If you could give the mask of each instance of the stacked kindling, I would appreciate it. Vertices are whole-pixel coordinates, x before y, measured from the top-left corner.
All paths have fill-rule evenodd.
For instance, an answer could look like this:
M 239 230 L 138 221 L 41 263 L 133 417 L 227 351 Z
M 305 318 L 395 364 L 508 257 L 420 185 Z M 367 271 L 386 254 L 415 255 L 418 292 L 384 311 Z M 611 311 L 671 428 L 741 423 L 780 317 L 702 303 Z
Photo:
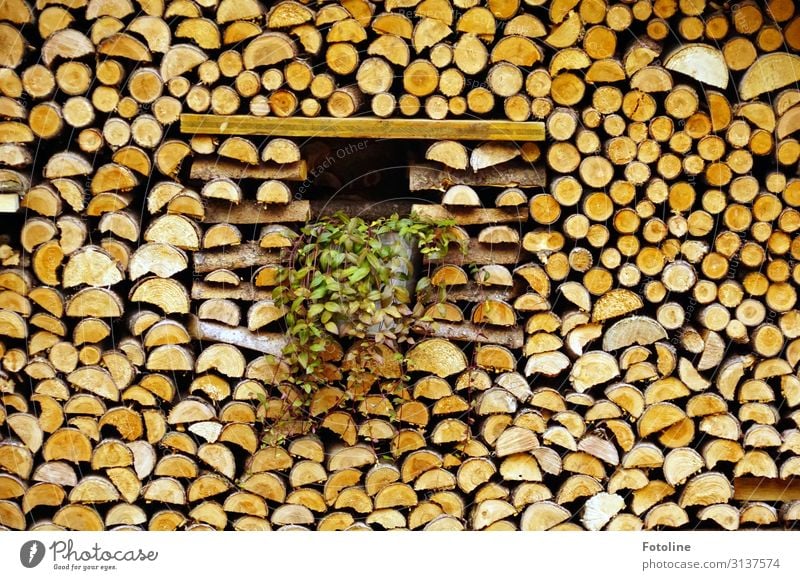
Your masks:
M 729 6 L 703 0 L 345 0 L 316 2 L 229 0 L 6 0 L 0 4 L 0 212 L 22 210 L 0 241 L 0 523 L 2 529 L 361 529 L 498 530 L 793 527 L 800 513 L 791 479 L 800 475 L 800 312 L 796 305 L 800 255 L 800 144 L 800 17 L 792 0 L 742 1 Z M 370 215 L 386 206 L 436 221 L 451 219 L 465 247 L 423 263 L 445 297 L 431 296 L 401 362 L 387 346 L 366 368 L 359 353 L 376 345 L 342 338 L 324 353 L 327 384 L 313 393 L 306 413 L 279 360 L 286 343 L 282 310 L 271 294 L 303 222 L 338 209 Z M 382 164 L 407 164 L 412 203 L 396 202 L 407 192 L 376 187 L 379 145 L 346 147 L 312 140 L 180 134 L 177 121 L 184 112 L 286 117 L 353 116 L 542 120 L 548 131 L 547 144 L 441 140 L 403 147 L 406 157 L 383 156 Z M 364 190 L 330 202 L 319 195 L 351 183 Z

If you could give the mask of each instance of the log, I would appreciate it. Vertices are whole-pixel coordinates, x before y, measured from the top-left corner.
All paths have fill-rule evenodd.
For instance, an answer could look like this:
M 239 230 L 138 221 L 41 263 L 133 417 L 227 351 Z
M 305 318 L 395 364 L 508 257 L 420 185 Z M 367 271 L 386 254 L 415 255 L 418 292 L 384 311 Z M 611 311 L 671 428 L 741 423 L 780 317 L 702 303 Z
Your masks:
M 524 166 L 512 163 L 508 165 L 500 165 L 477 172 L 444 169 L 431 164 L 415 163 L 410 166 L 409 171 L 410 191 L 436 190 L 445 191 L 451 186 L 455 184 L 469 185 L 475 187 L 516 187 L 527 188 L 542 187 L 544 183 L 543 171 L 535 166 Z
M 727 88 L 729 77 L 728 68 L 725 58 L 720 50 L 708 44 L 697 43 L 683 45 L 665 57 L 664 66 L 668 69 L 694 78 L 706 84 L 723 90 Z M 751 97 L 742 97 L 747 99 Z
M 205 159 L 199 158 L 192 162 L 190 173 L 191 179 L 207 180 L 222 176 L 237 181 L 243 179 L 277 179 L 289 181 L 304 181 L 307 177 L 307 164 L 303 161 L 283 165 L 271 164 L 259 164 L 255 166 L 217 159 Z
M 749 100 L 766 92 L 782 88 L 797 81 L 798 75 L 800 75 L 800 56 L 784 52 L 778 52 L 759 57 L 743 76 L 739 86 L 739 93 L 742 99 Z
M 424 262 L 440 262 L 458 265 L 469 264 L 475 264 L 479 265 L 488 264 L 515 264 L 521 261 L 525 261 L 528 253 L 517 246 L 509 248 L 499 248 L 481 244 L 474 240 L 470 240 L 465 253 L 461 248 L 455 248 L 451 247 L 446 255 L 441 257 L 429 255 L 425 257 Z
M 307 200 L 291 202 L 287 205 L 265 205 L 247 201 L 237 204 L 233 204 L 223 201 L 213 201 L 208 204 L 203 222 L 208 223 L 250 224 L 298 222 L 305 223 L 310 219 L 310 204 Z
M 498 330 L 493 329 L 487 326 L 461 323 L 456 323 L 437 322 L 430 323 L 419 323 L 415 325 L 414 330 L 418 334 L 460 341 L 497 344 L 512 348 L 520 348 L 524 342 L 521 328 Z
M 462 225 L 489 224 L 522 222 L 527 221 L 528 215 L 526 211 L 515 208 L 508 209 L 492 208 L 473 208 L 462 210 L 446 208 L 442 206 L 415 204 L 411 208 L 411 214 L 423 220 L 437 222 L 452 220 L 457 224 Z
M 272 291 L 259 289 L 246 282 L 242 282 L 238 287 L 221 287 L 200 281 L 196 281 L 192 284 L 191 291 L 191 298 L 194 300 L 201 300 L 219 298 L 226 298 L 236 300 L 244 300 L 253 301 L 263 299 L 268 299 L 272 297 Z
M 195 273 L 206 273 L 221 269 L 235 270 L 249 268 L 255 268 L 266 265 L 277 265 L 282 263 L 281 255 L 277 253 L 266 251 L 258 246 L 255 242 L 249 242 L 221 251 L 195 252 L 192 257 Z

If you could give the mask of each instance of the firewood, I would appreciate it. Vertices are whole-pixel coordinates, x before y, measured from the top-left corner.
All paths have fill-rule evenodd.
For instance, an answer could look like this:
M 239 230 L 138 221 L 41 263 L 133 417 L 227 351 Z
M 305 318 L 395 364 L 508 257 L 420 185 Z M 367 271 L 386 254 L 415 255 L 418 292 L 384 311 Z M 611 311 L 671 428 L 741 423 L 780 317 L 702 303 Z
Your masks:
M 327 104 L 327 108 L 332 117 L 338 118 L 349 117 L 355 114 L 363 104 L 363 96 L 359 90 L 353 87 L 344 87 L 334 91 L 328 99 Z
M 565 508 L 550 501 L 540 501 L 529 505 L 523 513 L 521 518 L 520 529 L 524 531 L 542 531 L 550 529 L 567 520 L 571 517 L 571 513 Z
M 664 66 L 670 70 L 694 77 L 700 81 L 717 88 L 723 89 L 727 88 L 729 75 L 727 69 L 730 64 L 719 50 L 707 44 L 691 44 L 683 46 L 667 55 Z
M 793 70 L 795 56 L 784 52 L 761 55 L 747 71 L 743 77 L 739 88 L 742 98 L 748 100 L 763 93 L 783 87 L 794 82 L 791 70 Z M 756 75 L 761 76 L 764 80 L 763 84 L 755 82 Z
M 310 205 L 308 201 L 296 201 L 284 206 L 265 206 L 244 201 L 236 205 L 224 202 L 210 202 L 204 219 L 205 223 L 250 224 L 283 222 L 304 222 L 308 220 L 310 212 Z
M 668 502 L 653 507 L 645 516 L 644 521 L 645 529 L 664 528 L 678 528 L 688 524 L 688 517 L 685 511 L 679 506 L 673 502 Z
M 185 270 L 188 266 L 188 259 L 185 253 L 172 245 L 161 243 L 145 243 L 136 250 L 130 260 L 128 271 L 131 280 L 136 280 L 147 274 L 152 273 L 163 278 L 168 278 L 177 273 Z
M 582 522 L 586 529 L 596 531 L 603 528 L 607 524 L 624 508 L 625 503 L 622 497 L 616 494 L 600 493 L 586 501 L 582 518 Z
M 44 482 L 40 482 L 33 485 L 24 492 L 24 497 L 22 500 L 22 508 L 23 512 L 27 513 L 40 506 L 52 506 L 56 507 L 61 506 L 66 498 L 66 493 L 63 487 L 56 483 Z M 18 529 L 24 529 L 24 526 Z
M 74 504 L 62 507 L 53 517 L 53 523 L 60 526 L 64 529 L 79 531 L 103 531 L 105 527 L 101 518 L 95 509 L 84 505 Z
M 131 290 L 130 299 L 134 301 L 148 302 L 159 307 L 166 313 L 189 313 L 189 299 L 185 288 L 177 282 L 171 279 L 160 278 L 156 277 L 149 277 L 138 282 Z
M 65 288 L 76 286 L 83 284 L 96 287 L 115 284 L 123 279 L 123 273 L 111 256 L 106 252 L 96 247 L 88 246 L 72 254 L 64 267 L 63 282 Z
M 438 141 L 429 147 L 426 153 L 426 159 L 439 162 L 454 169 L 466 169 L 468 162 L 468 158 L 466 148 L 461 144 L 455 141 Z
M 210 104 L 212 112 L 219 115 L 227 115 L 235 113 L 239 108 L 241 101 L 239 96 L 233 88 L 225 86 L 218 86 L 211 93 L 211 102 Z M 281 114 L 276 101 L 269 101 L 276 114 Z M 289 111 L 289 114 L 294 111 L 294 107 L 287 104 L 286 107 Z
M 800 31 L 791 1 L 741 2 L 732 13 L 708 2 L 551 2 L 534 14 L 514 1 L 389 0 L 382 8 L 357 0 L 313 6 L 288 0 L 264 8 L 250 0 L 223 0 L 220 4 L 146 1 L 139 16 L 128 1 L 108 0 L 31 7 L 15 0 L 0 7 L 0 98 L 3 205 L 32 212 L 0 241 L 0 294 L 2 422 L 12 438 L 0 444 L 0 520 L 13 529 L 434 529 L 648 529 L 702 525 L 721 528 L 789 525 L 798 518 L 792 479 L 798 472 L 800 383 L 792 371 L 800 359 L 794 265 L 799 189 L 788 169 L 800 158 L 796 135 L 800 94 L 791 87 Z M 425 318 L 410 325 L 416 344 L 381 349 L 383 364 L 359 365 L 361 345 L 345 353 L 337 343 L 323 371 L 331 383 L 311 392 L 308 417 L 300 418 L 284 352 L 287 338 L 276 331 L 284 313 L 272 297 L 302 222 L 341 211 L 371 219 L 395 214 L 456 223 L 447 253 L 423 255 L 422 266 L 446 295 L 419 297 Z M 425 149 L 410 153 L 409 189 L 442 191 L 433 206 L 406 201 L 365 205 L 359 194 L 323 200 L 312 187 L 341 188 L 353 179 L 341 166 L 316 171 L 333 148 L 315 150 L 318 137 L 336 138 L 426 138 Z M 78 153 L 53 150 L 66 128 L 74 131 Z M 568 392 L 532 383 L 540 376 L 570 380 Z M 351 187 L 371 189 L 381 176 L 371 170 Z M 466 116 L 505 116 L 515 122 L 475 123 Z M 141 220 L 135 207 L 138 194 L 146 195 L 149 218 Z M 727 84 L 735 82 L 743 103 L 730 105 Z M 20 29 L 37 20 L 38 45 Z M 87 8 L 88 27 L 74 25 L 81 7 Z M 154 500 L 175 508 L 153 512 L 144 506 Z M 33 395 L 18 390 L 19 378 L 32 381 Z M 373 118 L 354 118 L 367 100 Z M 144 184 L 154 170 L 171 180 Z M 779 165 L 767 171 L 761 161 L 771 154 Z M 545 126 L 553 141 L 536 145 Z M 53 522 L 26 518 L 48 512 Z M 262 449 L 257 423 L 267 428 Z M 126 302 L 149 305 L 134 313 Z M 542 163 L 554 171 L 547 185 Z M 641 38 L 623 44 L 626 31 Z M 34 154 L 48 159 L 38 170 Z
M 97 476 L 86 476 L 70 491 L 69 500 L 72 503 L 94 503 L 113 502 L 119 500 L 119 493 L 110 481 L 104 478 Z
M 69 299 L 66 305 L 66 315 L 72 317 L 84 317 L 88 316 L 103 317 L 118 317 L 122 315 L 123 311 L 122 303 L 119 297 L 112 290 L 97 288 L 87 288 L 79 291 Z

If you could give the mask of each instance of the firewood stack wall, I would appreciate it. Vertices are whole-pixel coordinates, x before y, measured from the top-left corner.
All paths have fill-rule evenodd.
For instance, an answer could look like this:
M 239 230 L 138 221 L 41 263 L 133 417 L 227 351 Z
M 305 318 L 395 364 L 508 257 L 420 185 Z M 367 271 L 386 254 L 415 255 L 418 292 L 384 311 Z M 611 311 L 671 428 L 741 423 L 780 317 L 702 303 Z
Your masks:
M 178 0 L 3 0 L 0 14 L 0 210 L 14 213 L 0 233 L 0 527 L 11 529 L 237 529 L 589 530 L 787 528 L 800 518 L 800 496 L 759 496 L 751 478 L 789 481 L 800 473 L 800 312 L 796 308 L 800 253 L 800 143 L 800 18 L 793 0 L 722 2 L 699 0 L 343 0 L 330 1 Z M 387 350 L 382 363 L 364 370 L 353 363 L 364 344 L 345 340 L 327 353 L 329 384 L 314 394 L 306 416 L 293 411 L 297 394 L 273 357 L 283 350 L 282 311 L 272 299 L 272 288 L 294 235 L 304 223 L 334 209 L 365 210 L 383 204 L 435 220 L 454 219 L 469 249 L 426 264 L 435 283 L 447 286 L 446 303 L 433 305 L 401 363 Z M 183 113 L 317 119 L 355 117 L 499 120 L 546 125 L 545 143 L 436 139 L 400 147 L 406 158 L 369 154 L 370 143 L 181 133 Z M 334 173 L 347 159 L 409 165 L 407 184 L 376 194 L 365 170 L 354 197 L 329 203 L 326 196 L 354 180 Z

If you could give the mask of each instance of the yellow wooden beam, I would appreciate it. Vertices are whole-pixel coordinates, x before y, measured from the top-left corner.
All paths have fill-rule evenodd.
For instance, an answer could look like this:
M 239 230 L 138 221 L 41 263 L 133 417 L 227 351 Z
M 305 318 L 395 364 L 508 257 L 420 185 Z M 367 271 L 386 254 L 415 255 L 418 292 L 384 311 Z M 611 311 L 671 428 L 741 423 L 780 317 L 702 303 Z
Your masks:
M 734 479 L 734 500 L 751 501 L 783 502 L 800 500 L 800 478 L 794 477 L 783 479 L 760 477 L 740 477 Z
M 239 135 L 297 137 L 401 139 L 507 141 L 524 142 L 545 140 L 545 130 L 542 122 L 519 122 L 500 120 L 468 120 L 386 119 L 367 117 L 339 118 L 319 117 L 313 118 L 293 117 L 285 118 L 242 115 L 214 115 L 182 114 L 181 119 L 181 132 L 189 134 Z

